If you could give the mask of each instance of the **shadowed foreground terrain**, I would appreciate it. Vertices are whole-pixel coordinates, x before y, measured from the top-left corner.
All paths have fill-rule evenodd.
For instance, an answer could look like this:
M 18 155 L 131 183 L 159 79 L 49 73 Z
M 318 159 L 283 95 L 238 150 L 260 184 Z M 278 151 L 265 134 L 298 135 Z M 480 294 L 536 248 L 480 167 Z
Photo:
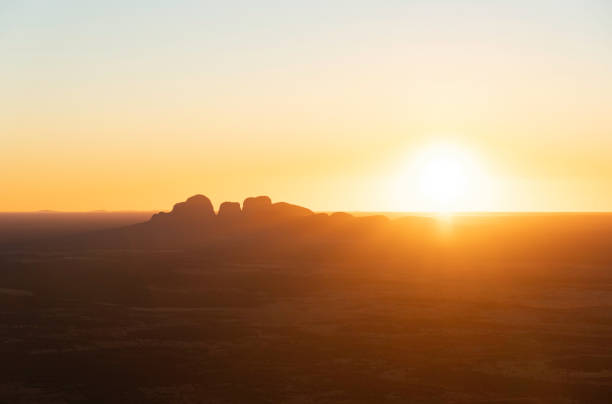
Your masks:
M 274 204 L 262 197 L 223 206 L 216 215 L 207 198 L 196 196 L 143 224 L 35 242 L 6 244 L 0 251 L 0 402 L 31 403 L 147 402 L 166 403 L 609 403 L 612 396 L 612 267 L 611 249 L 612 215 L 531 215 L 460 217 L 450 220 L 419 218 L 355 218 L 345 214 L 321 215 L 290 204 Z

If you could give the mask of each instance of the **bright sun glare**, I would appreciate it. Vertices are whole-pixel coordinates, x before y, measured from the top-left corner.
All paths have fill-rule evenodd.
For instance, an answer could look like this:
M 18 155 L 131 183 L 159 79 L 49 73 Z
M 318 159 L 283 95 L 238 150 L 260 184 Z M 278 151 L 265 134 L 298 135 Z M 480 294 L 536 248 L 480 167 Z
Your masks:
M 405 205 L 409 199 L 413 205 L 421 206 L 419 210 L 448 213 L 454 211 L 480 210 L 485 206 L 489 186 L 481 166 L 474 155 L 467 150 L 457 145 L 441 143 L 427 146 L 423 148 L 410 158 L 406 166 L 401 169 L 400 180 L 397 187 L 401 188 L 400 197 Z
M 418 162 L 420 187 L 422 192 L 436 201 L 440 202 L 445 200 L 449 201 L 459 196 L 464 190 L 469 181 L 468 176 L 468 167 L 471 162 L 467 155 L 456 149 L 446 147 L 428 150 L 422 155 Z

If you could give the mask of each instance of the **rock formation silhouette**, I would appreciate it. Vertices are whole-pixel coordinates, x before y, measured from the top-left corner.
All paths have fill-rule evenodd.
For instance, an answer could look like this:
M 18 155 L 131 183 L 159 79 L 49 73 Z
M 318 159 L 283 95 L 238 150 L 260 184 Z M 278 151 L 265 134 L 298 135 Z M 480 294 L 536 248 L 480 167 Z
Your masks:
M 161 212 L 155 215 L 151 218 L 151 222 L 158 223 L 185 223 L 196 224 L 204 222 L 209 222 L 214 219 L 215 215 L 212 203 L 206 196 L 199 194 L 191 197 L 184 201 L 175 204 L 171 212 L 167 213 Z
M 259 196 L 257 197 L 249 197 L 244 200 L 242 209 L 243 213 L 247 216 L 252 216 L 265 214 L 269 213 L 272 206 L 271 198 L 267 196 Z
M 238 219 L 242 217 L 242 212 L 240 204 L 237 202 L 224 202 L 220 205 L 217 217 L 218 216 L 220 218 L 233 220 Z
M 315 214 L 309 209 L 296 205 L 291 204 L 284 202 L 274 203 L 271 207 L 271 214 L 278 217 L 288 218 L 295 217 L 300 217 L 309 216 Z
M 247 197 L 241 206 L 238 202 L 223 202 L 216 215 L 210 199 L 203 195 L 195 195 L 182 202 L 177 203 L 170 212 L 161 212 L 153 215 L 149 221 L 124 227 L 63 237 L 55 240 L 39 240 L 40 245 L 71 249 L 85 248 L 156 249 L 194 249 L 211 257 L 236 256 L 280 257 L 303 260 L 320 257 L 342 260 L 388 259 L 415 262 L 424 259 L 458 262 L 482 259 L 528 260 L 563 259 L 569 262 L 612 262 L 612 219 L 604 216 L 578 216 L 572 215 L 455 217 L 451 224 L 429 217 L 412 216 L 390 219 L 386 216 L 355 216 L 345 213 L 316 213 L 304 207 L 284 202 L 273 203 L 269 196 Z
M 217 216 L 209 198 L 201 194 L 190 197 L 186 201 L 175 204 L 171 212 L 160 212 L 152 216 L 150 223 L 161 225 L 182 225 L 191 227 L 205 225 L 210 227 L 216 224 L 217 230 L 223 230 L 218 227 L 229 222 L 251 224 L 256 223 L 269 224 L 315 215 L 310 209 L 285 202 L 272 203 L 270 197 L 266 196 L 249 197 L 244 200 L 242 206 L 237 202 L 223 202 L 220 206 Z

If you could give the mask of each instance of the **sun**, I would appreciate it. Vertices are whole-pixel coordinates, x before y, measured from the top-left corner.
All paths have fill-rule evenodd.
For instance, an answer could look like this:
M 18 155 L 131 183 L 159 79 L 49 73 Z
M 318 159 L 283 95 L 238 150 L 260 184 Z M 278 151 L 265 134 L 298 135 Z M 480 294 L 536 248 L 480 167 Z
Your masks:
M 459 196 L 464 191 L 469 181 L 469 171 L 471 171 L 471 159 L 463 152 L 455 148 L 436 146 L 438 147 L 427 150 L 419 158 L 417 162 L 418 166 L 418 170 L 420 190 L 427 196 L 436 202 L 451 201 Z
M 463 147 L 450 143 L 436 143 L 424 146 L 410 156 L 400 170 L 399 182 L 396 182 L 401 201 L 397 205 L 401 204 L 415 206 L 414 210 L 447 213 L 455 211 L 472 211 L 482 209 L 486 206 L 487 194 L 490 188 L 482 165 L 474 153 Z

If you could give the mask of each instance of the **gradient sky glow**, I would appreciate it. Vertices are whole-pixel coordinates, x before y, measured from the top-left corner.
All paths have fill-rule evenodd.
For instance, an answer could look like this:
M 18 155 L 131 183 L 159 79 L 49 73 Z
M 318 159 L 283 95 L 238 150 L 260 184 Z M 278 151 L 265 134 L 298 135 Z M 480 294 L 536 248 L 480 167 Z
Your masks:
M 421 151 L 438 142 L 451 143 L 472 155 L 489 180 L 454 207 L 459 210 L 533 211 L 612 210 L 612 3 L 608 0 L 548 0 L 256 1 L 4 1 L 0 2 L 0 211 L 168 209 L 174 203 L 198 192 L 210 196 L 214 204 L 261 193 L 320 210 L 431 210 L 426 200 L 412 186 L 410 163 Z M 404 188 L 397 178 L 408 178 Z

